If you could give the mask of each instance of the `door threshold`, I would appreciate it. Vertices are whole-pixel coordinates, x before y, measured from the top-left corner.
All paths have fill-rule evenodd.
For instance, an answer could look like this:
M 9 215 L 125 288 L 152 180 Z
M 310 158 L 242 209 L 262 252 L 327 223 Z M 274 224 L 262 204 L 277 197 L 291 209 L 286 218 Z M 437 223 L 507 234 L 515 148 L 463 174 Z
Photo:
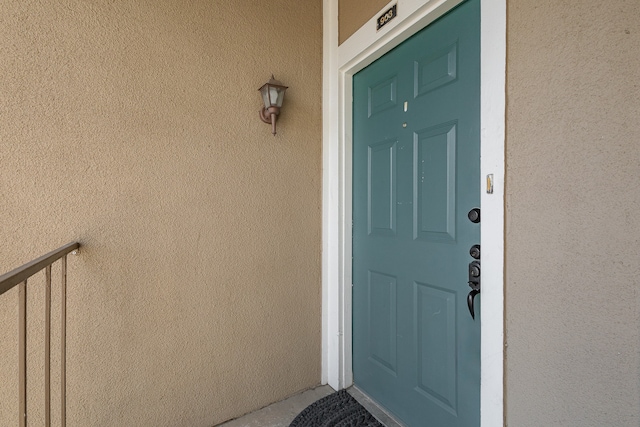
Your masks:
M 386 427 L 407 427 L 399 421 L 378 403 L 354 385 L 346 390 L 353 397 L 379 421 Z

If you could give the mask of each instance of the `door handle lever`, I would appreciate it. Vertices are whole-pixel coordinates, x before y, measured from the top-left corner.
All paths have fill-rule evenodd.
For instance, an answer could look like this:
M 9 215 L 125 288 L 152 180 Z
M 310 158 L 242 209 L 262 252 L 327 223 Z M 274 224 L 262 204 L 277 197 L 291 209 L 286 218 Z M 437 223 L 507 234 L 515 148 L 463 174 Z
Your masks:
M 475 289 L 470 291 L 467 297 L 467 302 L 469 310 L 470 313 L 473 319 L 475 319 L 474 306 L 474 299 L 476 295 L 480 293 L 480 291 Z

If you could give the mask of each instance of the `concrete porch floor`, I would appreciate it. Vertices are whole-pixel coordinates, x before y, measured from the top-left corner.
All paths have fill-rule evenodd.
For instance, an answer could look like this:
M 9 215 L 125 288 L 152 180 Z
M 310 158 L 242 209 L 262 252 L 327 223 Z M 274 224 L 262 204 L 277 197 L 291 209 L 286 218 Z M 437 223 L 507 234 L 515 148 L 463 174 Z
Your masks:
M 330 386 L 326 385 L 300 393 L 289 398 L 248 414 L 236 419 L 218 425 L 215 427 L 288 427 L 295 417 L 310 404 L 334 392 Z M 374 402 L 355 387 L 351 387 L 348 391 L 353 397 L 387 427 L 404 427 L 385 412 Z

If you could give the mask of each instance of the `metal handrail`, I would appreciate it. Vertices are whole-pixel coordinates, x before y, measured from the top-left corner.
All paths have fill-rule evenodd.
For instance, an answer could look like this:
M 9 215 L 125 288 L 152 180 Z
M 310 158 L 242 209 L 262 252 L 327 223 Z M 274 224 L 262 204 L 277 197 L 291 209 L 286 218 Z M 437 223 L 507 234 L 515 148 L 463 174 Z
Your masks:
M 59 248 L 5 274 L 0 277 L 0 296 L 17 285 L 19 299 L 18 306 L 19 332 L 18 330 L 19 364 L 19 427 L 27 427 L 27 282 L 32 276 L 41 271 L 45 270 L 45 340 L 44 344 L 45 360 L 45 427 L 51 427 L 51 300 L 52 264 L 59 260 L 61 261 L 61 270 L 60 333 L 60 423 L 61 427 L 66 427 L 66 298 L 67 276 L 67 254 L 76 253 L 80 246 L 78 242 L 73 242 Z
M 32 261 L 27 263 L 22 266 L 0 276 L 0 296 L 18 284 L 24 281 L 33 275 L 64 256 L 69 253 L 79 249 L 80 245 L 78 242 L 73 242 L 65 245 Z

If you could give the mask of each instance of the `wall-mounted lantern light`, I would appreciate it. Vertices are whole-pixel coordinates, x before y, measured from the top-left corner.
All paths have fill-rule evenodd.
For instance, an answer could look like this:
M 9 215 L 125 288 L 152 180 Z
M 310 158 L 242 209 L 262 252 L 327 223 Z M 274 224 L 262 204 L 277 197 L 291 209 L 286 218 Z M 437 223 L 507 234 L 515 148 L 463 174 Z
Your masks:
M 288 87 L 283 85 L 280 81 L 276 80 L 273 75 L 272 75 L 270 80 L 259 89 L 263 98 L 264 106 L 262 110 L 260 110 L 260 117 L 263 122 L 268 123 L 272 125 L 272 134 L 276 136 L 276 120 L 283 102 L 285 92 Z

